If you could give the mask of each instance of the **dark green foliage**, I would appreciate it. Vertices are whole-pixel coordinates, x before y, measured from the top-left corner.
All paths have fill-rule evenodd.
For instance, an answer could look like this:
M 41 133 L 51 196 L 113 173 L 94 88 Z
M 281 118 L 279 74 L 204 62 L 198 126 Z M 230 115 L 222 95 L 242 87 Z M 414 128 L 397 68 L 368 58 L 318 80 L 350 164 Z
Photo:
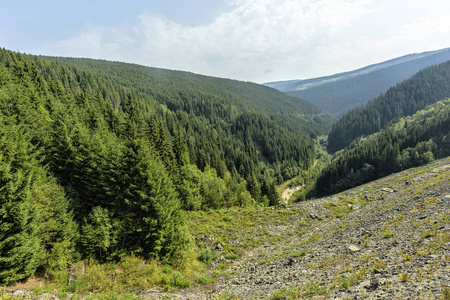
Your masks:
M 206 264 L 210 264 L 212 261 L 213 256 L 211 250 L 208 248 L 206 248 L 201 251 L 199 256 L 198 259 L 199 261 L 204 263 Z
M 181 210 L 181 205 L 172 183 L 167 175 L 161 162 L 155 160 L 148 146 L 143 141 L 138 141 L 131 144 L 126 155 L 125 165 L 130 168 L 127 172 L 126 187 L 124 199 L 125 208 L 125 219 L 130 223 L 125 225 L 124 239 L 130 248 L 147 256 L 159 257 L 163 260 L 175 260 L 189 243 L 184 226 L 184 216 Z
M 90 257 L 103 261 L 114 259 L 133 253 L 145 258 L 155 258 L 173 265 L 181 265 L 193 243 L 186 230 L 184 210 L 214 209 L 224 207 L 278 204 L 274 178 L 280 181 L 310 167 L 314 158 L 314 146 L 310 137 L 325 131 L 330 122 L 312 105 L 305 102 L 300 105 L 293 99 L 272 89 L 253 84 L 104 61 L 42 58 L 14 53 L 0 48 L 0 157 L 1 165 L 0 282 L 5 285 L 31 276 L 38 267 L 49 276 L 63 278 L 70 264 L 77 259 Z M 174 274 L 174 285 L 181 285 L 180 279 Z
M 32 275 L 39 265 L 43 252 L 39 235 L 40 213 L 31 196 L 36 179 L 35 174 L 39 169 L 36 159 L 36 150 L 28 142 L 23 127 L 14 125 L 8 125 L 0 114 L 0 212 L 0 284 L 9 284 Z
M 342 149 L 349 145 L 354 139 L 374 133 L 385 127 L 391 121 L 402 117 L 409 116 L 431 104 L 450 96 L 450 61 L 439 65 L 430 67 L 421 71 L 409 79 L 396 86 L 391 88 L 384 94 L 369 102 L 365 107 L 354 109 L 349 112 L 341 118 L 338 122 L 334 124 L 328 138 L 328 150 L 332 152 Z
M 269 202 L 268 205 L 273 206 L 280 204 L 280 197 L 277 192 L 273 181 L 269 179 L 265 179 L 263 182 L 262 187 L 261 189 L 263 194 L 268 196 L 267 197 Z
M 95 122 L 87 120 L 95 126 L 103 121 L 116 133 L 135 136 L 148 136 L 175 185 L 180 193 L 179 165 L 191 162 L 203 171 L 207 165 L 215 169 L 219 177 L 223 177 L 228 171 L 235 180 L 239 181 L 249 173 L 254 173 L 261 181 L 264 169 L 273 167 L 275 163 L 284 163 L 274 176 L 278 177 L 284 168 L 294 168 L 295 172 L 284 172 L 283 178 L 296 175 L 301 168 L 307 169 L 313 157 L 313 146 L 309 135 L 314 136 L 327 132 L 331 125 L 332 119 L 324 115 L 319 115 L 320 109 L 305 102 L 300 102 L 273 89 L 253 84 L 186 73 L 156 69 L 127 64 L 85 59 L 46 58 L 51 61 L 51 70 L 47 71 L 43 66 L 43 77 L 49 80 L 61 82 L 70 90 L 87 88 L 87 95 L 82 94 L 78 103 L 85 108 L 87 102 L 96 117 L 104 115 L 103 119 Z M 250 138 L 244 134 L 238 123 L 247 112 L 252 116 L 253 127 Z M 260 142 L 265 143 L 265 152 L 270 152 L 270 161 L 265 161 L 265 154 L 258 156 L 255 150 Z M 93 108 L 89 94 L 101 94 L 100 100 L 101 110 Z M 265 128 L 269 128 L 271 137 L 266 136 Z M 127 116 L 120 116 L 121 109 Z M 134 122 L 125 121 L 127 117 Z M 265 140 L 261 142 L 261 135 Z
M 317 181 L 317 190 L 319 194 L 326 194 L 338 192 L 364 183 L 398 171 L 428 163 L 436 158 L 441 158 L 450 155 L 450 100 L 443 100 L 411 116 L 394 123 L 377 133 L 361 139 L 354 143 L 347 149 L 341 152 L 324 171 Z
M 0 284 L 7 284 L 29 277 L 38 269 L 50 277 L 64 278 L 71 263 L 82 258 L 92 258 L 102 261 L 117 259 L 128 254 L 136 254 L 144 258 L 154 258 L 173 265 L 183 265 L 193 241 L 187 232 L 184 210 L 214 209 L 235 206 L 278 205 L 279 199 L 274 184 L 307 170 L 313 163 L 315 152 L 311 137 L 325 132 L 330 128 L 331 118 L 320 113 L 320 109 L 306 102 L 300 102 L 275 90 L 254 84 L 118 63 L 81 59 L 41 58 L 0 49 L 0 199 L 1 203 L 0 244 Z M 171 279 L 173 285 L 182 286 L 184 281 L 175 272 Z
M 74 252 L 77 235 L 77 227 L 72 218 L 68 201 L 63 190 L 45 168 L 47 149 L 50 138 L 49 132 L 51 121 L 46 105 L 50 99 L 46 82 L 41 78 L 34 61 L 25 60 L 19 55 L 10 55 L 14 60 L 6 63 L 10 68 L 0 65 L 2 81 L 0 88 L 1 132 L 3 145 L 0 149 L 0 155 L 4 160 L 1 164 L 3 172 L 2 193 L 2 216 L 0 233 L 3 252 L 0 256 L 2 261 L 2 283 L 8 283 L 31 276 L 38 266 L 48 270 L 48 275 L 53 275 L 57 272 L 66 269 L 76 255 Z M 2 61 L 5 59 L 2 52 Z

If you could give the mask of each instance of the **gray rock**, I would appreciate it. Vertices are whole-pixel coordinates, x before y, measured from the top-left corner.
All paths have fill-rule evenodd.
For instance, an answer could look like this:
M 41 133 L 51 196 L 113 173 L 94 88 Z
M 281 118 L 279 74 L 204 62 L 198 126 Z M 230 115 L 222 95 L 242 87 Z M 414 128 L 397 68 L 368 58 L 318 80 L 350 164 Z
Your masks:
M 349 244 L 348 250 L 350 250 L 352 252 L 357 252 L 361 250 L 360 248 L 355 245 L 351 244 L 350 246 Z
M 85 273 L 85 265 L 83 261 L 81 261 L 71 265 L 70 272 L 69 271 L 68 282 L 66 283 L 70 284 L 77 280 L 79 277 Z
M 43 294 L 37 297 L 36 300 L 56 300 L 60 299 L 56 296 L 51 294 L 50 294 L 47 293 Z

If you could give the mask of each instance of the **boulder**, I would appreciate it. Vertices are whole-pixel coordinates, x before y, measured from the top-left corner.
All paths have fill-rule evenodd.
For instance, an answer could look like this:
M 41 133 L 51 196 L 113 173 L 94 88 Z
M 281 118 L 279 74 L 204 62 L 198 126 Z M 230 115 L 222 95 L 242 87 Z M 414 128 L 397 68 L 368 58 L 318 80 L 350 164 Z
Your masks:
M 352 245 L 349 245 L 348 249 L 352 252 L 357 252 L 361 250 L 360 248 L 355 245 L 351 244 Z
M 68 279 L 68 284 L 70 284 L 77 280 L 82 275 L 85 273 L 85 266 L 84 261 L 80 261 L 71 265 L 69 274 Z

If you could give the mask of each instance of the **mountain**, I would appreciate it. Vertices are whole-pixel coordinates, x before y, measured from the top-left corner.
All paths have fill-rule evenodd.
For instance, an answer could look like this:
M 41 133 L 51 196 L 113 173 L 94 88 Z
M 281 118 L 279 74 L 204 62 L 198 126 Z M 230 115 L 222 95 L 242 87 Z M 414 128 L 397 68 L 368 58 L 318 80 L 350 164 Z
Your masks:
M 1 299 L 90 297 L 101 299 L 150 299 L 257 298 L 351 297 L 358 295 L 381 298 L 449 295 L 449 289 L 441 284 L 448 281 L 449 205 L 449 158 L 398 174 L 330 197 L 280 206 L 275 183 L 300 174 L 303 178 L 329 155 L 316 155 L 316 146 L 326 139 L 311 140 L 314 130 L 325 131 L 327 117 L 312 110 L 308 112 L 282 93 L 256 85 L 106 61 L 37 57 L 0 49 L 0 285 L 10 286 L 0 291 Z M 323 173 L 317 168 L 312 177 L 338 169 L 343 171 L 332 176 L 330 182 L 319 179 L 318 186 L 344 188 L 347 178 L 354 185 L 361 176 L 384 175 L 396 170 L 422 164 L 449 153 L 450 100 L 443 100 L 372 135 L 355 143 L 342 154 L 343 167 L 337 159 Z M 40 285 L 32 291 L 14 291 L 26 280 L 34 275 L 45 280 L 30 279 L 25 286 Z M 425 76 L 423 86 L 437 87 L 446 79 L 432 82 Z M 361 169 L 347 170 L 354 161 L 367 163 Z M 276 112 L 271 98 L 283 104 Z M 442 64 L 436 70 L 445 70 Z
M 315 144 L 312 137 L 328 131 L 331 119 L 310 103 L 300 102 L 276 90 L 255 84 L 121 63 L 87 59 L 40 57 L 0 49 L 0 285 L 10 284 L 32 276 L 38 269 L 50 278 L 67 278 L 68 264 L 79 259 L 95 259 L 101 262 L 117 260 L 128 255 L 157 260 L 172 266 L 181 266 L 193 259 L 194 243 L 187 231 L 185 215 L 187 211 L 212 210 L 227 207 L 257 207 L 278 205 L 280 198 L 274 186 L 312 167 L 316 157 Z
M 333 126 L 333 128 L 328 137 L 328 144 L 327 149 L 332 152 L 339 150 L 347 146 L 355 139 L 361 136 L 366 136 L 378 131 L 391 121 L 399 118 L 412 115 L 417 111 L 444 98 L 450 97 L 450 61 L 441 64 L 429 67 L 419 72 L 407 80 L 391 88 L 385 93 L 374 99 L 363 107 L 353 109 L 346 114 L 337 122 Z
M 131 299 L 135 300 L 156 299 L 321 299 L 353 299 L 357 294 L 366 299 L 448 299 L 450 275 L 448 271 L 449 261 L 448 255 L 450 223 L 449 213 L 450 207 L 448 192 L 450 188 L 450 157 L 423 166 L 398 173 L 335 195 L 271 208 L 252 209 L 248 208 L 219 210 L 208 212 L 190 212 L 189 217 L 189 233 L 205 246 L 196 252 L 199 256 L 199 270 L 188 272 L 173 271 L 169 266 L 161 267 L 150 261 L 144 261 L 135 257 L 102 265 L 92 262 L 86 263 L 76 280 L 59 286 L 40 281 L 36 283 L 44 286 L 32 291 L 8 289 L 2 293 L 4 299 L 36 298 L 36 293 L 48 291 L 39 298 L 66 299 L 68 295 L 101 299 Z
M 126 90 L 134 91 L 144 110 L 159 115 L 168 126 L 169 134 L 176 135 L 179 131 L 186 140 L 191 161 L 202 169 L 207 165 L 215 168 L 221 176 L 227 170 L 232 173 L 236 171 L 245 178 L 254 173 L 261 173 L 258 166 L 260 161 L 268 162 L 276 171 L 274 176 L 279 178 L 285 168 L 299 168 L 309 165 L 300 158 L 312 155 L 313 148 L 309 138 L 328 133 L 334 120 L 330 115 L 322 114 L 320 108 L 308 102 L 298 100 L 274 89 L 252 83 L 206 76 L 191 73 L 158 69 L 129 64 L 86 59 L 56 58 L 49 57 L 45 59 L 62 66 L 67 70 L 75 67 L 80 71 L 89 74 L 86 82 L 79 83 L 89 90 L 95 88 L 96 83 L 90 84 L 89 77 L 94 76 L 106 84 L 121 88 L 115 95 L 109 88 L 102 90 L 102 96 L 118 106 L 123 105 Z M 240 127 L 241 133 L 235 128 L 242 119 L 242 115 L 246 115 L 245 122 L 250 122 L 248 127 Z M 220 139 L 215 142 L 211 137 L 219 135 Z
M 439 101 L 423 110 L 417 111 L 414 115 L 403 118 L 396 122 L 391 124 L 378 132 L 355 141 L 347 148 L 337 153 L 330 165 L 325 168 L 316 183 L 316 189 L 319 195 L 335 193 L 382 177 L 396 172 L 425 164 L 435 159 L 450 156 L 450 99 Z
M 304 80 L 295 80 L 267 83 L 265 85 L 278 89 L 291 95 L 311 102 L 321 107 L 324 112 L 332 114 L 339 117 L 351 109 L 366 103 L 368 100 L 372 99 L 398 83 L 410 77 L 421 69 L 450 60 L 450 48 L 440 50 L 408 55 L 380 63 L 372 65 L 353 71 L 323 77 Z

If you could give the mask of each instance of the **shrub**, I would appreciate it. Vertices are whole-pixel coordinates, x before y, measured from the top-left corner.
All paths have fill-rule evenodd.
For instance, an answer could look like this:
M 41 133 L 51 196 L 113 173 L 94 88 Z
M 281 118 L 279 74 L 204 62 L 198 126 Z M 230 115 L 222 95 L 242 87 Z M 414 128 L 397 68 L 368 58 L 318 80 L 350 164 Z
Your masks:
M 206 275 L 201 275 L 196 278 L 196 282 L 199 284 L 207 284 L 211 282 L 212 281 L 211 278 L 210 278 Z
M 212 251 L 208 248 L 202 250 L 198 258 L 199 261 L 204 263 L 206 264 L 210 264 L 212 261 Z
M 383 236 L 385 237 L 383 238 L 390 238 L 395 234 L 393 232 L 385 231 Z
M 172 275 L 170 283 L 171 286 L 175 287 L 184 288 L 188 288 L 191 286 L 192 282 L 188 279 L 184 278 L 182 274 L 180 272 L 176 271 L 172 274 Z

